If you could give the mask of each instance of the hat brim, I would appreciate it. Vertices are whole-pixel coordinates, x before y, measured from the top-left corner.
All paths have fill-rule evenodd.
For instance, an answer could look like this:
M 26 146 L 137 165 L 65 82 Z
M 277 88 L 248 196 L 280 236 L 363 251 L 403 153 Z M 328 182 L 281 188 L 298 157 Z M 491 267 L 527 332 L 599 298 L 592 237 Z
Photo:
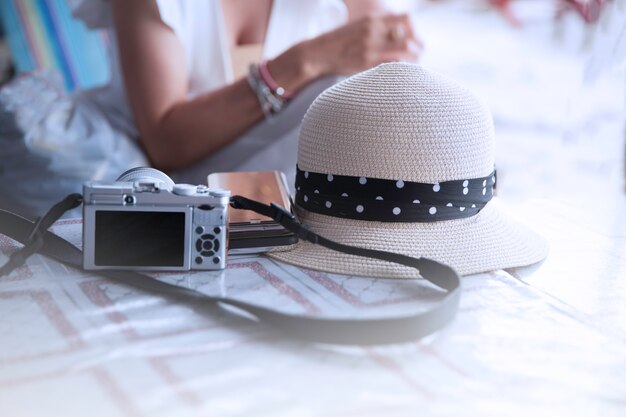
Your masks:
M 311 231 L 332 240 L 349 245 L 399 253 L 415 257 L 426 257 L 452 266 L 461 276 L 500 269 L 525 266 L 539 262 L 547 256 L 548 246 L 544 239 L 529 228 L 506 215 L 496 198 L 475 216 L 461 219 L 429 223 L 398 223 L 376 222 L 337 218 L 310 212 L 296 206 L 296 212 L 301 222 L 309 227 Z M 347 275 L 383 277 L 418 277 L 416 270 L 396 264 L 337 252 L 301 240 L 292 250 L 269 253 L 275 259 L 306 268 Z

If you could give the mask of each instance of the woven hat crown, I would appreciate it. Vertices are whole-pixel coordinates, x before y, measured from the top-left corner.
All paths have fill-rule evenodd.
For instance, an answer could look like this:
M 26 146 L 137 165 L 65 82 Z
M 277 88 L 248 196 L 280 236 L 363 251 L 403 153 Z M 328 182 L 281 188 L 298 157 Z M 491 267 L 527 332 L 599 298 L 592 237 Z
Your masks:
M 403 63 L 386 63 L 348 78 L 326 90 L 312 103 L 303 120 L 299 139 L 298 162 L 300 169 L 315 172 L 428 183 L 486 176 L 494 169 L 494 134 L 492 118 L 487 107 L 468 90 L 443 76 L 415 64 Z

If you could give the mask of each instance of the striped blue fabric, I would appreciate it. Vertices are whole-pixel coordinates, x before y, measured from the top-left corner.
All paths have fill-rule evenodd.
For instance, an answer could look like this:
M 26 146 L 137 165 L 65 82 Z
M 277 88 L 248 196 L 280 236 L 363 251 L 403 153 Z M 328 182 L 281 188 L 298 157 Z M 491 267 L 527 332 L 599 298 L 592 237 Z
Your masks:
M 88 88 L 104 84 L 108 81 L 110 74 L 109 62 L 106 45 L 106 38 L 103 33 L 89 30 L 83 23 L 73 18 L 69 7 L 65 0 L 1 0 L 0 5 L 0 19 L 17 71 L 21 73 L 46 68 L 56 69 L 62 74 L 66 87 L 69 91 L 79 88 Z

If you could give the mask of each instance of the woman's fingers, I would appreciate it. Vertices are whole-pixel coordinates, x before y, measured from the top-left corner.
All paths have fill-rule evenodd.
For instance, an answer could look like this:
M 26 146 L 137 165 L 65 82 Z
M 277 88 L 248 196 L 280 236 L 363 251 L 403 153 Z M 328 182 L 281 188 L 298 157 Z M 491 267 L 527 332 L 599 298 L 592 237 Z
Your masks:
M 415 31 L 412 23 L 408 15 L 392 15 L 383 17 L 386 29 L 386 42 L 383 43 L 376 63 L 395 61 L 400 61 L 417 62 L 421 54 L 423 48 L 423 44 L 419 38 L 415 35 Z
M 378 55 L 378 58 L 374 64 L 375 65 L 386 62 L 396 62 L 400 61 L 416 63 L 419 59 L 421 54 L 422 48 L 417 42 L 413 41 L 407 41 L 406 47 L 404 47 L 401 49 L 395 49 L 391 50 L 383 51 Z
M 414 43 L 423 49 L 423 44 L 416 34 L 411 20 L 408 14 L 403 14 L 401 15 L 387 15 L 382 17 L 386 32 L 386 37 L 391 47 L 395 46 L 401 49 L 406 49 L 410 43 Z
M 423 45 L 416 35 L 411 21 L 408 15 L 399 15 L 369 16 L 315 39 L 310 43 L 314 49 L 314 58 L 328 67 L 326 73 L 332 73 L 349 74 L 365 70 L 383 62 L 398 61 L 417 62 Z

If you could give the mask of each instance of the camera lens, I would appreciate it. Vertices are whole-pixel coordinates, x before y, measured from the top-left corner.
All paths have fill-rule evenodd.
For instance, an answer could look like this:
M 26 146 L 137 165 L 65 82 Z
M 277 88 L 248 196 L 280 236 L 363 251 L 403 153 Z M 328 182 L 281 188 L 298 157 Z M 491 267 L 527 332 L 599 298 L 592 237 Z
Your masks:
M 134 182 L 147 181 L 151 183 L 162 183 L 165 189 L 169 190 L 173 189 L 174 183 L 172 179 L 164 173 L 154 168 L 142 167 L 134 168 L 128 170 L 119 176 L 116 181 L 121 182 Z
M 135 204 L 135 197 L 131 195 L 126 195 L 124 198 L 124 203 L 127 204 Z

